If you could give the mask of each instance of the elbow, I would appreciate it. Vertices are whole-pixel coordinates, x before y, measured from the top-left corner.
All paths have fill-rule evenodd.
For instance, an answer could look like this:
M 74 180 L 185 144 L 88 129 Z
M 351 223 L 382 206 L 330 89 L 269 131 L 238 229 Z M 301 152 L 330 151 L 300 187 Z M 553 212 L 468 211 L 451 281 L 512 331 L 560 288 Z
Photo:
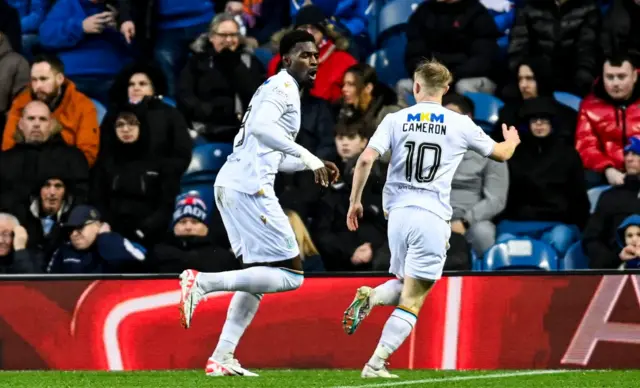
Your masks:
M 358 158 L 357 165 L 357 167 L 362 168 L 370 168 L 373 164 L 375 161 L 375 157 L 374 159 L 371 155 L 364 153 Z

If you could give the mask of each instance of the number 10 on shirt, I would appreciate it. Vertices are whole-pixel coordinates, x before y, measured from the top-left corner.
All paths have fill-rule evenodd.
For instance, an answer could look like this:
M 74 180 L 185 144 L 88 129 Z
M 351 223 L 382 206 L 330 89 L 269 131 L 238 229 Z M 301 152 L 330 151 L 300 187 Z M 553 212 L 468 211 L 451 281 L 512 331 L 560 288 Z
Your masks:
M 408 182 L 410 182 L 415 178 L 416 183 L 427 183 L 434 180 L 441 160 L 441 147 L 437 144 L 424 142 L 417 145 L 414 141 L 407 141 L 404 146 L 407 148 L 407 155 L 405 163 L 405 175 Z M 425 176 L 423 173 L 425 166 L 425 158 L 427 158 L 427 154 L 433 158 Z

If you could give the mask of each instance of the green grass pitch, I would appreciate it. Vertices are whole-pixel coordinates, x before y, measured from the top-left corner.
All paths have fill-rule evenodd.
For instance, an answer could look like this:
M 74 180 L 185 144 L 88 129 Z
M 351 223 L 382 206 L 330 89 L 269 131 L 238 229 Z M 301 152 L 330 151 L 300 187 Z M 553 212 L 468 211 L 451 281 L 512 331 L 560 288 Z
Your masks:
M 202 371 L 101 372 L 20 371 L 10 371 L 0 372 L 0 387 L 124 387 L 217 387 L 242 388 L 246 387 L 283 388 L 318 387 L 335 388 L 418 387 L 462 387 L 517 388 L 532 387 L 567 388 L 636 387 L 640 386 L 640 371 L 610 371 L 602 370 L 586 371 L 580 370 L 546 371 L 537 370 L 531 371 L 439 371 L 423 370 L 419 371 L 393 370 L 401 379 L 386 380 L 378 379 L 361 379 L 357 370 L 256 370 L 260 377 L 251 378 L 235 377 L 206 377 Z

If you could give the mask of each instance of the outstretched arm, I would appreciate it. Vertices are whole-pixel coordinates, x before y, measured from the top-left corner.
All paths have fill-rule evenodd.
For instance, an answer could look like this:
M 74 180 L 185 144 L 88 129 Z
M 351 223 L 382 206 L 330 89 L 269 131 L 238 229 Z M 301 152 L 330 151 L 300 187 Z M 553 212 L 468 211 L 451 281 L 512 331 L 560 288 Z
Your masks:
M 253 110 L 249 112 L 246 124 L 246 131 L 254 136 L 259 142 L 272 149 L 300 159 L 308 169 L 316 170 L 324 167 L 324 163 L 309 151 L 297 143 L 285 133 L 285 132 L 277 123 L 282 116 L 287 113 L 290 107 L 287 103 L 288 96 L 286 92 L 276 88 L 270 91 L 273 95 L 273 97 L 265 99 Z M 244 142 L 244 136 L 240 141 Z

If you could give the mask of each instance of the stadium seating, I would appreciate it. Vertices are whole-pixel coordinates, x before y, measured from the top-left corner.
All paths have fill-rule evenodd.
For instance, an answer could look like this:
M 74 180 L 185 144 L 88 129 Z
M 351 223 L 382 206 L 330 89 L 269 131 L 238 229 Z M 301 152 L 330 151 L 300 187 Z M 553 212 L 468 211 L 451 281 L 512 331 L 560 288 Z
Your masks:
M 216 175 L 226 160 L 227 156 L 231 153 L 233 148 L 231 144 L 221 143 L 209 143 L 194 147 L 191 162 L 187 170 L 182 178 L 182 184 L 185 185 L 197 183 L 206 183 L 213 184 Z
M 367 63 L 371 66 L 375 68 L 379 81 L 387 85 L 395 90 L 395 85 L 400 79 L 407 78 L 406 71 L 402 60 L 399 60 L 397 55 L 399 50 L 398 48 L 388 50 L 384 49 L 380 49 L 371 54 L 367 60 Z M 405 39 L 403 34 L 401 39 Z M 402 47 L 406 46 L 406 41 L 405 43 Z
M 97 100 L 91 99 L 97 111 L 98 123 L 102 123 L 103 120 L 106 114 L 107 110 L 105 106 Z
M 164 102 L 169 105 L 173 107 L 176 107 L 176 101 L 173 99 L 169 97 L 165 96 L 162 97 L 163 102 Z
M 404 28 L 410 17 L 418 6 L 423 0 L 393 0 L 385 5 L 380 9 L 377 26 L 378 26 L 378 37 L 377 42 L 380 43 L 385 37 L 385 35 L 393 32 L 393 30 L 399 30 L 404 32 Z
M 574 270 L 589 269 L 589 260 L 583 251 L 581 241 L 579 241 L 572 245 L 569 249 L 566 254 L 564 258 L 560 259 L 558 267 L 559 270 Z
M 270 49 L 259 47 L 254 50 L 254 54 L 261 64 L 263 65 L 265 69 L 267 68 L 269 63 L 273 57 L 274 55 L 273 53 Z
M 372 11 L 376 20 L 377 31 L 374 40 L 378 49 L 368 58 L 367 63 L 376 69 L 379 80 L 393 88 L 399 79 L 409 78 L 404 65 L 404 55 L 407 41 L 406 40 L 405 28 L 409 18 L 415 9 L 423 0 L 394 0 L 381 6 L 377 15 L 375 15 L 376 8 Z
M 588 198 L 590 203 L 590 212 L 594 214 L 595 208 L 596 210 L 597 203 L 602 193 L 607 190 L 611 188 L 611 186 L 609 185 L 603 185 L 601 186 L 593 187 L 587 191 Z
M 488 94 L 482 93 L 468 92 L 464 94 L 473 101 L 475 108 L 474 120 L 488 133 L 492 131 L 494 126 L 498 119 L 498 114 L 504 103 L 496 97 Z
M 565 92 L 554 92 L 554 98 L 560 103 L 573 109 L 577 112 L 579 109 L 581 101 L 581 98 L 572 94 Z
M 471 265 L 472 272 L 473 271 L 482 271 L 482 260 L 478 258 L 478 257 L 474 250 L 472 248 L 470 251 Z
M 536 270 L 553 271 L 558 269 L 558 258 L 554 249 L 547 244 L 537 240 L 529 239 L 515 239 L 503 243 L 497 244 L 492 247 L 485 253 L 482 265 L 483 271 L 512 270 Z

